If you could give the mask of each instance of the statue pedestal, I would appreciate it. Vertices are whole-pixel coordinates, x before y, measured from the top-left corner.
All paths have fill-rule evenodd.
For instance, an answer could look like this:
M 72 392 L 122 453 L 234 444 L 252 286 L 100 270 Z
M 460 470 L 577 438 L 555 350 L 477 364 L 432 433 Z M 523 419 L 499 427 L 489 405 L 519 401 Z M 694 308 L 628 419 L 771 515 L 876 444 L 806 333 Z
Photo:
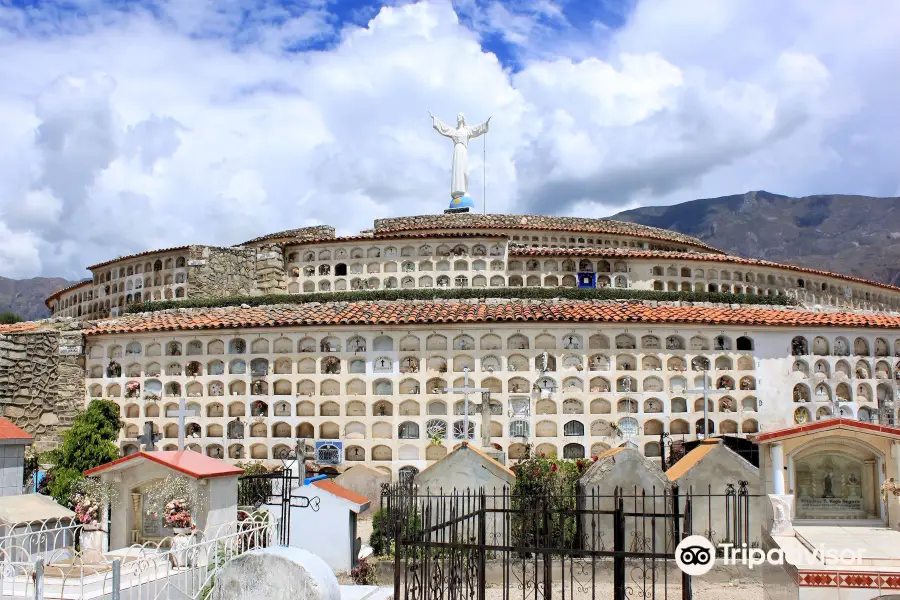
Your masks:
M 770 534 L 773 536 L 794 536 L 792 522 L 793 516 L 793 506 L 795 498 L 793 494 L 786 494 L 782 495 L 776 494 L 767 494 L 773 507 L 773 520 Z

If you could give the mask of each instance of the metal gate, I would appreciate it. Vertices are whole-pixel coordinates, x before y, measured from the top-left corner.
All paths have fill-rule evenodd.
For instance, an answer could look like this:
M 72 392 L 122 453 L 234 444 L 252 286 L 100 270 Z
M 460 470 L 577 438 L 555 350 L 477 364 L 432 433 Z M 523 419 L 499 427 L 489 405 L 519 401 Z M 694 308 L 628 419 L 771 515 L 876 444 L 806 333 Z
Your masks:
M 292 509 L 310 509 L 317 513 L 320 506 L 320 499 L 316 497 L 311 498 L 293 491 L 301 489 L 306 477 L 307 447 L 304 440 L 298 440 L 296 446 L 281 453 L 277 457 L 282 461 L 282 468 L 278 471 L 266 473 L 245 475 L 240 478 L 238 492 L 238 506 L 257 508 L 263 505 L 278 506 L 278 544 L 284 546 L 290 545 L 291 519 Z M 299 475 L 294 475 L 295 468 L 299 471 Z
M 605 599 L 623 600 L 627 597 L 689 600 L 692 595 L 690 578 L 678 570 L 674 560 L 676 543 L 691 532 L 690 497 L 679 499 L 676 493 L 649 494 L 579 495 L 564 497 L 515 497 L 505 492 L 491 495 L 482 490 L 444 495 L 388 495 L 385 499 L 393 528 L 395 552 L 394 589 L 396 600 L 485 600 L 486 588 L 495 587 L 504 600 Z

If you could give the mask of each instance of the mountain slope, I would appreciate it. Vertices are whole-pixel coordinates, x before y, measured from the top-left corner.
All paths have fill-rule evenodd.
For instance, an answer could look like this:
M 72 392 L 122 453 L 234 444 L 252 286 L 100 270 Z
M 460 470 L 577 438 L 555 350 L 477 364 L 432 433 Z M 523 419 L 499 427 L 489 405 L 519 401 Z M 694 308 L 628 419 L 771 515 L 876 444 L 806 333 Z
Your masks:
M 49 311 L 44 304 L 44 299 L 54 292 L 70 285 L 70 282 L 62 278 L 37 278 L 17 280 L 0 277 L 0 313 L 9 311 L 17 314 L 28 320 L 45 318 L 49 316 Z
M 619 213 L 609 218 L 675 230 L 698 238 L 731 254 L 794 264 L 900 285 L 900 198 L 881 198 L 845 195 L 819 195 L 796 198 L 759 191 L 738 195 L 696 200 L 670 206 L 644 207 Z

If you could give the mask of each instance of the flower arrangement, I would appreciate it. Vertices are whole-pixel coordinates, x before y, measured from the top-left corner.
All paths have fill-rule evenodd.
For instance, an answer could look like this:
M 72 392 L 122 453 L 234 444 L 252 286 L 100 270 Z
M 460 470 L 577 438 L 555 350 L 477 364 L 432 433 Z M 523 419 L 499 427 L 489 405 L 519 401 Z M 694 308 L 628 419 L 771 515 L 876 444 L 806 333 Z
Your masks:
M 101 509 L 106 505 L 115 503 L 118 495 L 115 485 L 92 478 L 88 478 L 80 481 L 75 487 L 76 492 L 72 499 L 72 509 L 76 514 L 76 520 L 79 524 L 87 526 L 98 525 L 102 518 Z
M 99 503 L 82 493 L 76 493 L 73 499 L 73 509 L 76 515 L 76 521 L 83 525 L 91 525 L 99 521 Z
M 882 484 L 881 489 L 882 495 L 884 502 L 887 502 L 890 496 L 892 495 L 895 497 L 900 497 L 900 485 L 892 478 L 890 478 Z
M 192 528 L 192 513 L 199 508 L 200 503 L 196 490 L 188 478 L 181 476 L 169 476 L 159 484 L 154 486 L 148 494 L 148 501 L 147 514 L 156 517 L 162 516 L 165 526 L 175 528 Z
M 127 383 L 125 387 L 125 398 L 134 398 L 140 394 L 140 382 L 132 380 Z

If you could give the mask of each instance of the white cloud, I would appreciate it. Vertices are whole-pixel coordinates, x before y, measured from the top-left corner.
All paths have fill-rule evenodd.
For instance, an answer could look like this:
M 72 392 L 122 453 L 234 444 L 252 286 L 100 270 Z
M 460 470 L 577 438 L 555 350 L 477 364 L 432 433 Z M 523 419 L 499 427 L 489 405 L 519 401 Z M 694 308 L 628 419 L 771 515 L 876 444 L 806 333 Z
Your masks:
M 848 192 L 886 194 L 898 192 L 895 97 L 900 93 L 900 43 L 891 24 L 900 21 L 900 5 L 887 0 L 850 5 L 837 0 L 778 2 L 641 0 L 622 29 L 569 21 L 565 2 L 458 2 L 462 21 L 448 1 L 382 7 L 366 26 L 340 25 L 324 1 L 286 7 L 272 3 L 247 13 L 248 3 L 172 0 L 150 13 L 141 9 L 114 13 L 99 2 L 85 3 L 85 18 L 0 7 L 0 161 L 0 274 L 8 276 L 59 275 L 85 277 L 84 265 L 131 252 L 188 243 L 234 244 L 269 231 L 329 222 L 344 233 L 356 233 L 381 216 L 440 212 L 448 201 L 450 144 L 431 130 L 427 110 L 449 122 L 460 109 L 473 124 L 493 115 L 489 136 L 470 145 L 470 185 L 475 198 L 482 197 L 482 141 L 487 143 L 488 200 L 491 212 L 535 211 L 600 216 L 636 203 L 661 203 L 761 189 L 784 193 Z M 489 35 L 500 36 L 520 63 L 512 71 L 482 46 Z M 312 50 L 284 52 L 317 41 L 323 45 Z

